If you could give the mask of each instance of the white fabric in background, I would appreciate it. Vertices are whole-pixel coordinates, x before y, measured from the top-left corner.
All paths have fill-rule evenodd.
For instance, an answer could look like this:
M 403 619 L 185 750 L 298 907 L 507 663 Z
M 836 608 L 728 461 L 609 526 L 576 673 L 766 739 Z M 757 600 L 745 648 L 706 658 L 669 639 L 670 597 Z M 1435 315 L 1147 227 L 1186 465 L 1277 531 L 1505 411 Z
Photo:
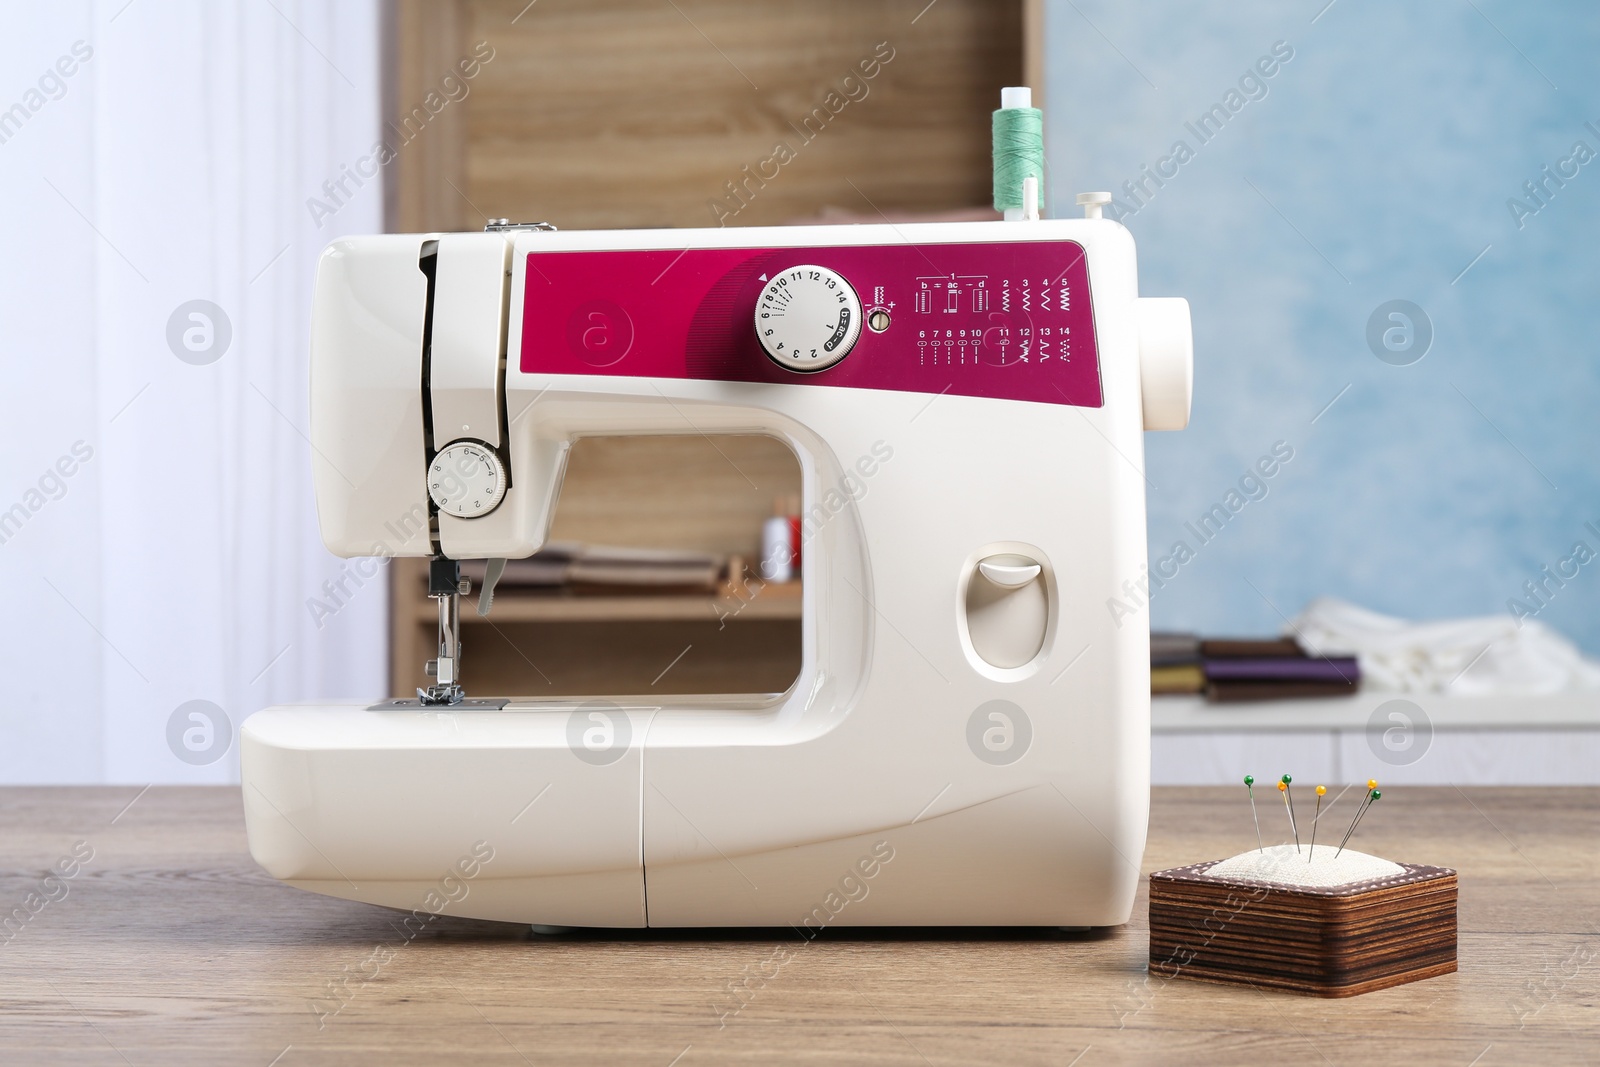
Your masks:
M 237 726 L 248 714 L 270 703 L 330 697 L 372 698 L 386 692 L 384 581 L 346 582 L 345 607 L 320 623 L 305 604 L 349 566 L 323 549 L 316 525 L 307 440 L 306 338 L 313 272 L 320 249 L 338 234 L 382 230 L 381 181 L 370 181 L 318 229 L 305 202 L 376 141 L 380 122 L 378 9 L 374 2 L 113 0 L 104 3 L 20 5 L 0 37 L 0 111 L 22 101 L 28 114 L 0 143 L 0 197 L 8 236 L 0 276 L 7 307 L 0 346 L 6 397 L 0 511 L 22 502 L 27 516 L 0 542 L 0 579 L 9 591 L 0 636 L 6 654 L 8 699 L 0 708 L 0 782 L 225 782 L 238 780 Z M 191 699 L 220 705 L 232 725 L 233 743 L 214 763 L 184 762 L 168 745 L 168 717 Z M 168 319 L 191 299 L 221 306 L 232 334 L 227 352 L 205 366 L 179 360 L 168 344 Z M 47 474 L 76 447 L 93 452 L 58 488 Z M 48 74 L 75 48 L 93 52 L 59 83 Z
M 1316 655 L 1348 654 L 1358 656 L 1364 688 L 1398 692 L 1441 693 L 1464 696 L 1527 696 L 1600 689 L 1600 665 L 1585 658 L 1573 644 L 1537 620 L 1518 622 L 1508 614 L 1420 623 L 1383 615 L 1335 598 L 1317 598 L 1285 630 Z

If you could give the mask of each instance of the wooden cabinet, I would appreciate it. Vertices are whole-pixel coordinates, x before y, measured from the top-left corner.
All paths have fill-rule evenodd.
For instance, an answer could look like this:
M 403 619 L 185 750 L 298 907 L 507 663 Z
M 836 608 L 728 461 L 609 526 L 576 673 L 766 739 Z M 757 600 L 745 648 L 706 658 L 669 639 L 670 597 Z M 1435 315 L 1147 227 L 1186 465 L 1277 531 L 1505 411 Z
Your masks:
M 1020 83 L 1038 36 L 1039 3 L 950 0 L 879 3 L 835 0 L 773 5 L 726 0 L 401 0 L 386 9 L 385 135 L 394 157 L 384 169 L 388 224 L 396 232 L 480 229 L 487 217 L 550 221 L 563 229 L 778 224 L 802 220 L 898 220 L 918 215 L 990 212 L 990 118 L 1002 86 Z M 770 586 L 748 603 L 732 588 L 717 596 L 559 597 L 503 594 L 486 622 L 463 604 L 463 678 L 472 693 L 762 691 L 785 688 L 799 668 L 799 587 Z M 784 445 L 766 438 L 596 438 L 576 444 L 555 519 L 554 537 L 607 544 L 692 548 L 757 557 L 760 524 L 777 498 L 798 491 L 798 467 Z M 391 684 L 399 696 L 424 683 L 422 664 L 433 648 L 435 619 L 418 560 L 392 566 Z

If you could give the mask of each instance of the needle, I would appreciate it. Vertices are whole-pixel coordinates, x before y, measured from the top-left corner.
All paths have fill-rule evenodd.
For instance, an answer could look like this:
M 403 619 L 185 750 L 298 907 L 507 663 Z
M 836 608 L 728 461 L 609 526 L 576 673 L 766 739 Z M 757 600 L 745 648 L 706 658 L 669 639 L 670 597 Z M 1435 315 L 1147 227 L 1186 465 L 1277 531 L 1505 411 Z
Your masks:
M 1314 817 L 1310 849 L 1310 854 L 1308 859 L 1308 863 L 1314 861 L 1314 850 L 1317 825 L 1320 818 L 1320 805 L 1323 797 L 1326 793 L 1326 787 L 1322 785 L 1318 785 L 1315 790 L 1317 798 L 1316 811 Z
M 1301 850 L 1295 821 L 1292 803 L 1292 798 L 1289 788 L 1292 778 L 1290 774 L 1284 774 L 1278 784 L 1279 791 L 1283 793 L 1295 840 L 1297 853 Z
M 1243 780 L 1246 785 L 1250 800 L 1252 811 L 1252 815 L 1258 837 L 1258 851 L 1264 854 L 1264 847 L 1261 836 L 1259 826 L 1259 822 L 1253 798 L 1253 785 L 1254 779 L 1253 775 L 1246 775 Z
M 1376 800 L 1381 798 L 1382 793 L 1376 789 L 1377 781 L 1369 778 L 1368 785 L 1368 793 L 1363 802 L 1360 806 L 1336 853 L 1336 859 L 1355 830 L 1357 825 L 1366 811 Z

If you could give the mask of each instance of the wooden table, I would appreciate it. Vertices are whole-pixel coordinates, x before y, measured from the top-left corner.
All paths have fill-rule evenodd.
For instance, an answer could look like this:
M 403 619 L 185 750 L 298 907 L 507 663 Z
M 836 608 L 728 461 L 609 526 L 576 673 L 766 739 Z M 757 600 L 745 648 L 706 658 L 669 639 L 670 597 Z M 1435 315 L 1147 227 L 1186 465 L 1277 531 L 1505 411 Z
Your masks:
M 1128 927 L 1083 935 L 982 930 L 871 934 L 834 930 L 803 946 L 790 931 L 583 933 L 550 939 L 516 926 L 445 918 L 407 944 L 384 909 L 306 894 L 274 883 L 247 856 L 237 789 L 93 787 L 0 789 L 0 909 L 44 905 L 0 934 L 0 1062 L 55 1064 L 556 1064 L 851 1063 L 884 1064 L 1321 1063 L 1558 1064 L 1600 1061 L 1600 789 L 1394 788 L 1362 825 L 1359 843 L 1376 854 L 1458 868 L 1460 877 L 1460 973 L 1338 1002 L 1148 977 L 1144 892 Z M 1145 871 L 1234 854 L 1254 839 L 1245 798 L 1231 789 L 1157 789 Z M 727 986 L 756 971 L 779 944 L 797 951 L 735 1014 Z M 80 842 L 94 854 L 69 880 L 43 877 Z M 349 976 L 342 999 L 328 987 Z

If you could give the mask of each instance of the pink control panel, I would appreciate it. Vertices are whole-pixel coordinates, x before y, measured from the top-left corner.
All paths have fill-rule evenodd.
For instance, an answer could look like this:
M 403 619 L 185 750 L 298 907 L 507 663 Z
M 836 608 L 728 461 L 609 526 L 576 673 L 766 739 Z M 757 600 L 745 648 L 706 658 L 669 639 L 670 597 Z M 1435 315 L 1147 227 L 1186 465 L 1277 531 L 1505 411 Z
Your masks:
M 1082 246 L 1069 240 L 1008 243 L 771 248 L 533 252 L 528 255 L 520 367 L 526 373 L 606 375 L 796 384 L 972 396 L 1096 407 L 1103 401 L 1086 263 Z M 792 372 L 768 358 L 757 338 L 756 304 L 768 282 L 805 265 L 826 267 L 847 281 L 860 301 L 860 337 L 842 361 L 815 373 Z

